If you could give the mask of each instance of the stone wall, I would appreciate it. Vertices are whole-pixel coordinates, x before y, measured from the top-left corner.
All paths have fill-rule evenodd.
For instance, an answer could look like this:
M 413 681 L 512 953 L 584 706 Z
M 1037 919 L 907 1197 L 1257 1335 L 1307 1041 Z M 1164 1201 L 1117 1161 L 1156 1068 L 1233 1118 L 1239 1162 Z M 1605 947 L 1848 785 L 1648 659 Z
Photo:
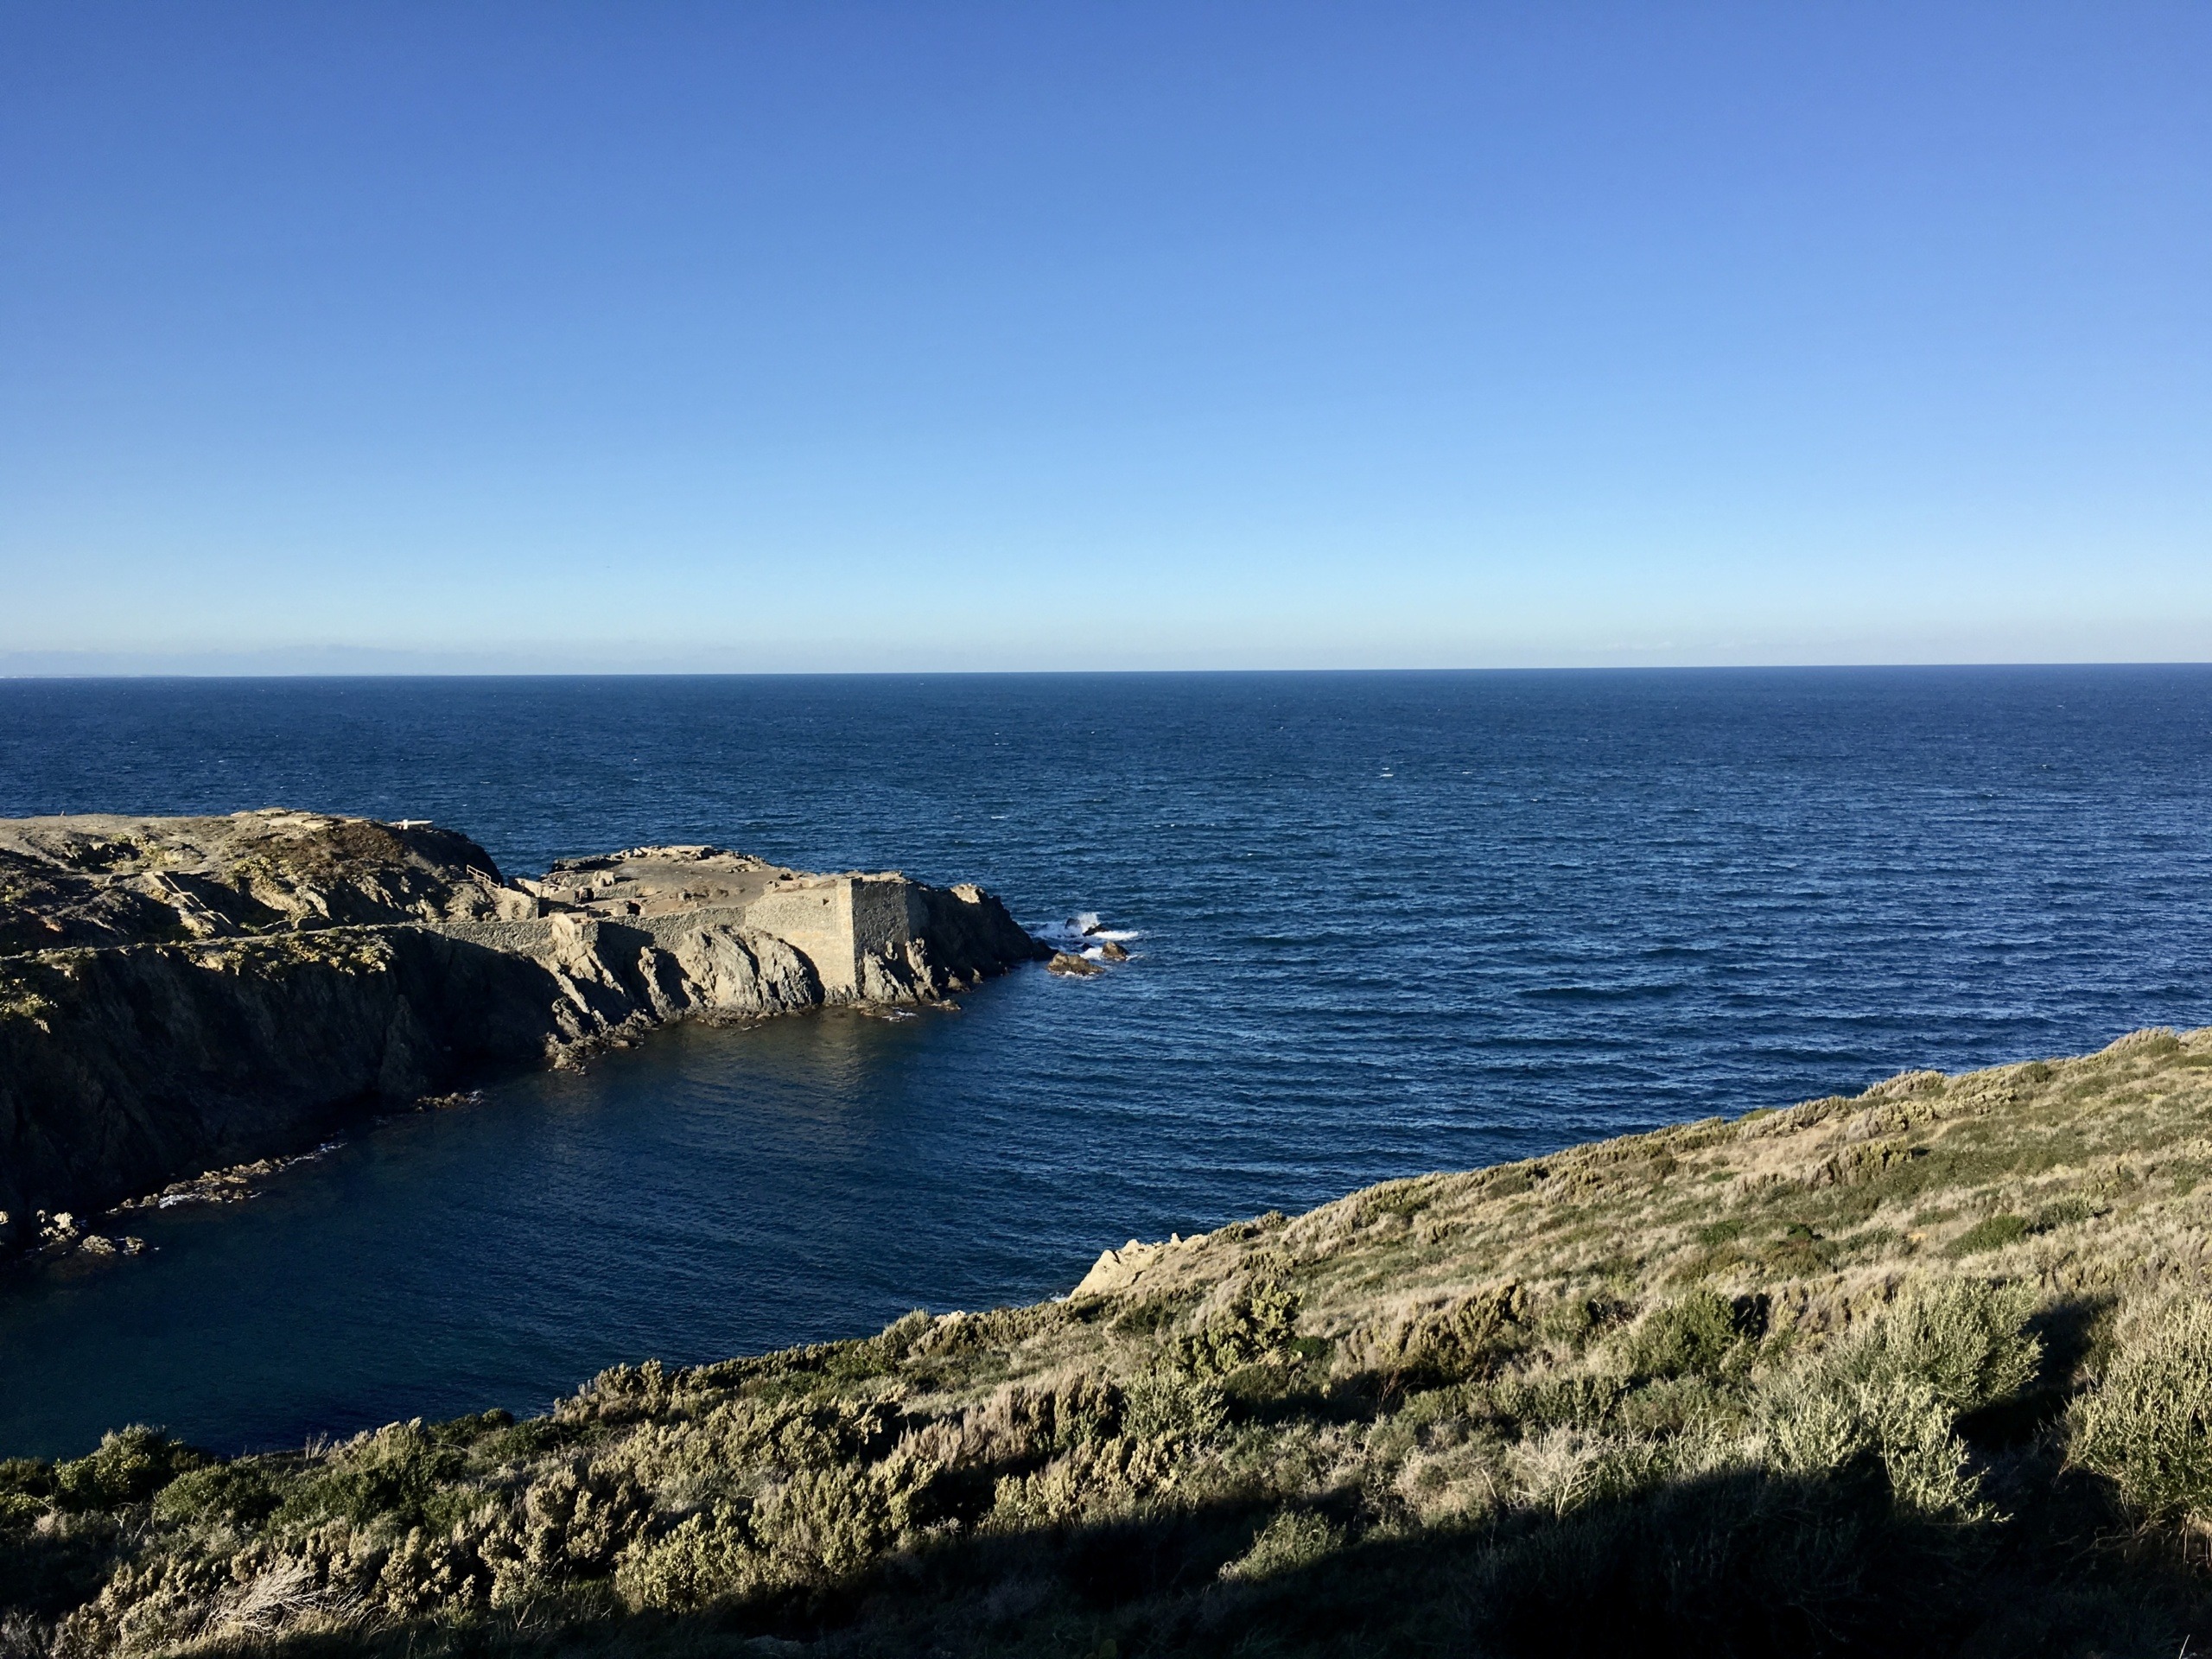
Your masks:
M 851 880 L 839 877 L 772 890 L 745 907 L 745 926 L 781 939 L 804 955 L 813 966 L 827 997 L 841 1000 L 853 996 L 857 987 Z

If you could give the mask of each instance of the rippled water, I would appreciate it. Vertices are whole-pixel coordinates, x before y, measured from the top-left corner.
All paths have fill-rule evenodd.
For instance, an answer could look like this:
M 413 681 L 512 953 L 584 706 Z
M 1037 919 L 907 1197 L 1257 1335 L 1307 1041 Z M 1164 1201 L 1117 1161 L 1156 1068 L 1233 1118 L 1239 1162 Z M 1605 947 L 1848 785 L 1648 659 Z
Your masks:
M 1025 972 L 966 997 L 964 1010 L 889 1022 L 841 1014 L 665 1035 L 576 1075 L 509 1079 L 472 1108 L 379 1125 L 248 1205 L 148 1217 L 151 1258 L 0 1285 L 0 1452 L 77 1451 L 106 1425 L 145 1419 L 226 1450 L 496 1404 L 529 1409 L 616 1359 L 694 1360 L 874 1328 L 911 1306 L 976 1306 L 1065 1291 L 1103 1246 L 1313 1204 L 1379 1178 L 1513 1157 L 1598 1135 L 1853 1088 L 1909 1065 L 1958 1067 L 2097 1046 L 2134 1026 L 2212 1021 L 2212 669 L 2137 668 L 1517 674 L 0 683 L 0 811 L 224 811 L 274 803 L 439 821 L 475 834 L 512 873 L 621 844 L 705 839 L 808 868 L 900 867 L 925 878 L 982 880 L 1034 926 L 1087 909 L 1141 932 L 1136 963 L 1091 983 Z

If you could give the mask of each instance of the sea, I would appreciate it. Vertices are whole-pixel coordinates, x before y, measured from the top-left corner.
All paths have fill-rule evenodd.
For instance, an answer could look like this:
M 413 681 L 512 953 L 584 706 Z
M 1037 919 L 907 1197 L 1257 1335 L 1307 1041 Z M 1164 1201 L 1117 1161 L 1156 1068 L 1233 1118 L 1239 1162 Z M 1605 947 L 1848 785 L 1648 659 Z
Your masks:
M 803 868 L 886 869 L 987 885 L 1037 932 L 1097 925 L 1127 938 L 1132 960 L 1090 981 L 1024 969 L 909 1019 L 820 1013 L 737 1028 L 677 1027 L 574 1072 L 493 1079 L 467 1104 L 365 1124 L 240 1205 L 181 1207 L 132 1218 L 149 1255 L 0 1278 L 0 1455 L 81 1454 L 109 1427 L 144 1421 L 219 1452 L 291 1447 L 398 1419 L 537 1409 L 616 1363 L 686 1363 L 873 1332 L 911 1308 L 977 1308 L 1065 1294 L 1103 1249 L 1315 1205 L 1379 1179 L 1523 1158 L 1583 1140 L 1859 1089 L 1905 1068 L 1967 1068 L 2098 1047 L 2134 1027 L 2212 1021 L 2212 669 L 2150 666 L 1429 673 L 0 681 L 0 813 L 220 813 L 270 804 L 433 821 L 471 834 L 516 875 L 563 856 L 656 842 L 712 842 Z

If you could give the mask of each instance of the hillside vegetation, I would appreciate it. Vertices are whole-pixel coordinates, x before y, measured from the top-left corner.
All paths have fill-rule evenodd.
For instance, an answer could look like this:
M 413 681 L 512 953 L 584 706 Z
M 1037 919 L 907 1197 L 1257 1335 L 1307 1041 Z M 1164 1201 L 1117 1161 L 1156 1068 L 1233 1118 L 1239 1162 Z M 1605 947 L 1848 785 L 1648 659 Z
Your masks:
M 71 1463 L 0 1463 L 0 1656 L 296 1651 L 1139 1656 L 1191 1654 L 2174 1655 L 2212 1642 L 2212 1306 L 2204 1299 L 2212 1202 L 2212 1032 L 2154 1031 L 2075 1059 L 1894 1078 L 1862 1094 L 1632 1136 L 1488 1170 L 1391 1182 L 1291 1220 L 1272 1215 L 1195 1238 L 1109 1254 L 1067 1300 L 981 1313 L 910 1314 L 875 1337 L 681 1370 L 617 1368 L 540 1418 L 403 1424 L 307 1452 L 219 1462 L 139 1428 Z

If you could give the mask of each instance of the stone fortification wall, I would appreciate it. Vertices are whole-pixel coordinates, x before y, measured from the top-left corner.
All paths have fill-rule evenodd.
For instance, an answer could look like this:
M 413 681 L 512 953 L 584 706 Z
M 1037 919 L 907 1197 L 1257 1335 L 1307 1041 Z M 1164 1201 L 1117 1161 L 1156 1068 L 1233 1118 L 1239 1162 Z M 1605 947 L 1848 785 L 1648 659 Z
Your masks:
M 919 885 L 896 874 L 885 876 L 856 876 L 849 879 L 856 958 L 869 952 L 884 958 L 895 958 L 912 942 L 918 940 L 932 944 L 927 938 L 927 911 Z M 938 947 L 938 954 L 958 958 L 960 953 Z
M 966 979 L 1007 966 L 1006 948 L 1014 944 L 1001 929 L 980 956 L 966 930 L 939 944 L 928 938 L 931 908 L 920 885 L 896 874 L 828 877 L 772 889 L 749 902 L 607 920 L 558 914 L 524 921 L 445 923 L 438 931 L 486 946 L 541 958 L 571 950 L 579 938 L 618 940 L 632 937 L 671 953 L 703 934 L 779 940 L 805 959 L 826 1002 L 880 1000 L 866 963 L 910 965 L 918 942 L 923 960 L 950 976 Z
M 809 958 L 827 995 L 840 1000 L 852 997 L 857 988 L 857 957 L 854 921 L 852 884 L 849 879 L 835 879 L 773 889 L 747 906 L 746 924 L 755 931 L 783 939 Z

